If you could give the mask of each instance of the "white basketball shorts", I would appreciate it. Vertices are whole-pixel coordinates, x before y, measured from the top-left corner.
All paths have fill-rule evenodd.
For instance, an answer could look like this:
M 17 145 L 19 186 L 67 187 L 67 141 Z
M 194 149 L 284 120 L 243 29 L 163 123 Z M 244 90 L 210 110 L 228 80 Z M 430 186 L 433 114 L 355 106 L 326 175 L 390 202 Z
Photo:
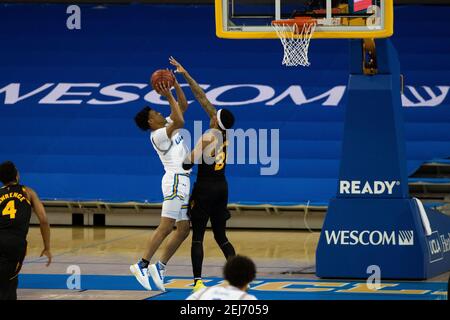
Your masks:
M 177 174 L 166 172 L 162 179 L 162 190 L 164 198 L 162 208 L 162 216 L 176 220 L 176 222 L 184 220 L 189 220 L 187 213 L 190 190 L 190 180 L 189 175 L 185 174 Z

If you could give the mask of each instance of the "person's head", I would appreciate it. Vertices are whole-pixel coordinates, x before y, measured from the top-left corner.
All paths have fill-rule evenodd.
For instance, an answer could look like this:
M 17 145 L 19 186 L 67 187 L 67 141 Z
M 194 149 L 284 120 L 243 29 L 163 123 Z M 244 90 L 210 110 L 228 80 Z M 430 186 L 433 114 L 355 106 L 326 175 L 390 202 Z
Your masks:
M 247 257 L 238 255 L 229 258 L 226 263 L 223 271 L 224 279 L 228 281 L 232 286 L 245 290 L 248 286 L 248 284 L 254 280 L 256 275 L 256 267 L 253 261 Z
M 136 124 L 140 129 L 144 131 L 151 130 L 155 130 L 164 127 L 166 123 L 166 119 L 162 116 L 162 114 L 154 110 L 147 106 L 142 109 L 136 114 L 134 119 Z
M 5 185 L 18 182 L 19 178 L 19 175 L 16 166 L 11 161 L 7 161 L 0 164 L 0 181 Z
M 234 123 L 235 120 L 233 115 L 229 110 L 225 109 L 219 109 L 216 114 L 213 118 L 211 118 L 210 124 L 210 128 L 218 129 L 224 131 L 233 127 Z

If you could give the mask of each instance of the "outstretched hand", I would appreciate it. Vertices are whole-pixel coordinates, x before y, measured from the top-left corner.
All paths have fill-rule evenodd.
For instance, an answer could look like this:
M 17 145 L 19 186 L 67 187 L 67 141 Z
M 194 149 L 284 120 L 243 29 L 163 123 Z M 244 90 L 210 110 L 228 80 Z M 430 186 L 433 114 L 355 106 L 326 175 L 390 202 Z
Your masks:
M 171 91 L 171 87 L 168 82 L 161 82 L 156 85 L 157 88 L 157 92 L 161 95 L 167 98 L 172 95 Z
M 187 72 L 181 64 L 171 56 L 169 59 L 170 64 L 176 67 L 176 68 L 175 72 L 179 73 L 184 74 Z
M 44 249 L 41 253 L 40 257 L 45 256 L 46 256 L 48 260 L 47 261 L 46 267 L 47 267 L 51 264 L 52 260 L 52 255 L 50 251 L 51 250 Z
M 169 70 L 171 73 L 173 77 L 174 81 L 174 86 L 175 88 L 180 87 L 179 83 L 173 71 L 171 70 Z

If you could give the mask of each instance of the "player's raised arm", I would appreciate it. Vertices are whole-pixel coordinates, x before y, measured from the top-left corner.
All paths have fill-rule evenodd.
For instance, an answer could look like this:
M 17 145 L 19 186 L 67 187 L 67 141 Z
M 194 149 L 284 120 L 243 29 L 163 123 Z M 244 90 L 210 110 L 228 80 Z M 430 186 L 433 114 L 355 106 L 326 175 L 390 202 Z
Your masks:
M 171 111 L 170 117 L 172 121 L 166 128 L 167 132 L 167 136 L 170 138 L 175 131 L 176 130 L 184 127 L 184 119 L 183 114 L 177 102 L 170 91 L 170 87 L 168 83 L 162 82 L 158 84 L 158 92 L 167 99 L 170 105 Z
M 196 99 L 207 113 L 211 119 L 217 114 L 216 108 L 213 105 L 207 98 L 205 93 L 195 80 L 193 79 L 182 65 L 172 57 L 169 58 L 170 63 L 177 68 L 176 71 L 182 74 L 188 83 Z
M 33 189 L 27 188 L 27 190 L 33 210 L 37 217 L 39 221 L 40 225 L 40 229 L 44 245 L 44 248 L 40 256 L 42 257 L 44 255 L 47 257 L 48 261 L 46 266 L 49 266 L 52 260 L 52 255 L 50 249 L 50 227 L 44 207 L 37 194 Z
M 187 110 L 188 106 L 188 103 L 184 93 L 176 78 L 175 74 L 174 76 L 174 86 L 176 91 L 177 101 L 180 108 L 183 113 Z
M 216 144 L 217 139 L 211 131 L 207 131 L 209 132 L 204 133 L 198 141 L 193 150 L 187 156 L 183 164 L 183 169 L 187 170 L 191 169 L 194 165 L 199 163 L 199 161 L 204 153 L 208 153 L 208 151 L 212 151 Z

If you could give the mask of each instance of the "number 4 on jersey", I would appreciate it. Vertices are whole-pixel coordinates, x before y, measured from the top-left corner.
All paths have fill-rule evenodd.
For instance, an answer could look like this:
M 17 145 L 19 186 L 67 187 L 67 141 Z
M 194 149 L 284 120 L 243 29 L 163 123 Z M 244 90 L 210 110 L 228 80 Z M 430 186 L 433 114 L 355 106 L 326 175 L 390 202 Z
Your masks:
M 17 211 L 15 208 L 15 202 L 14 200 L 10 200 L 6 205 L 2 212 L 2 215 L 9 215 L 11 219 L 15 219 L 15 215 Z

